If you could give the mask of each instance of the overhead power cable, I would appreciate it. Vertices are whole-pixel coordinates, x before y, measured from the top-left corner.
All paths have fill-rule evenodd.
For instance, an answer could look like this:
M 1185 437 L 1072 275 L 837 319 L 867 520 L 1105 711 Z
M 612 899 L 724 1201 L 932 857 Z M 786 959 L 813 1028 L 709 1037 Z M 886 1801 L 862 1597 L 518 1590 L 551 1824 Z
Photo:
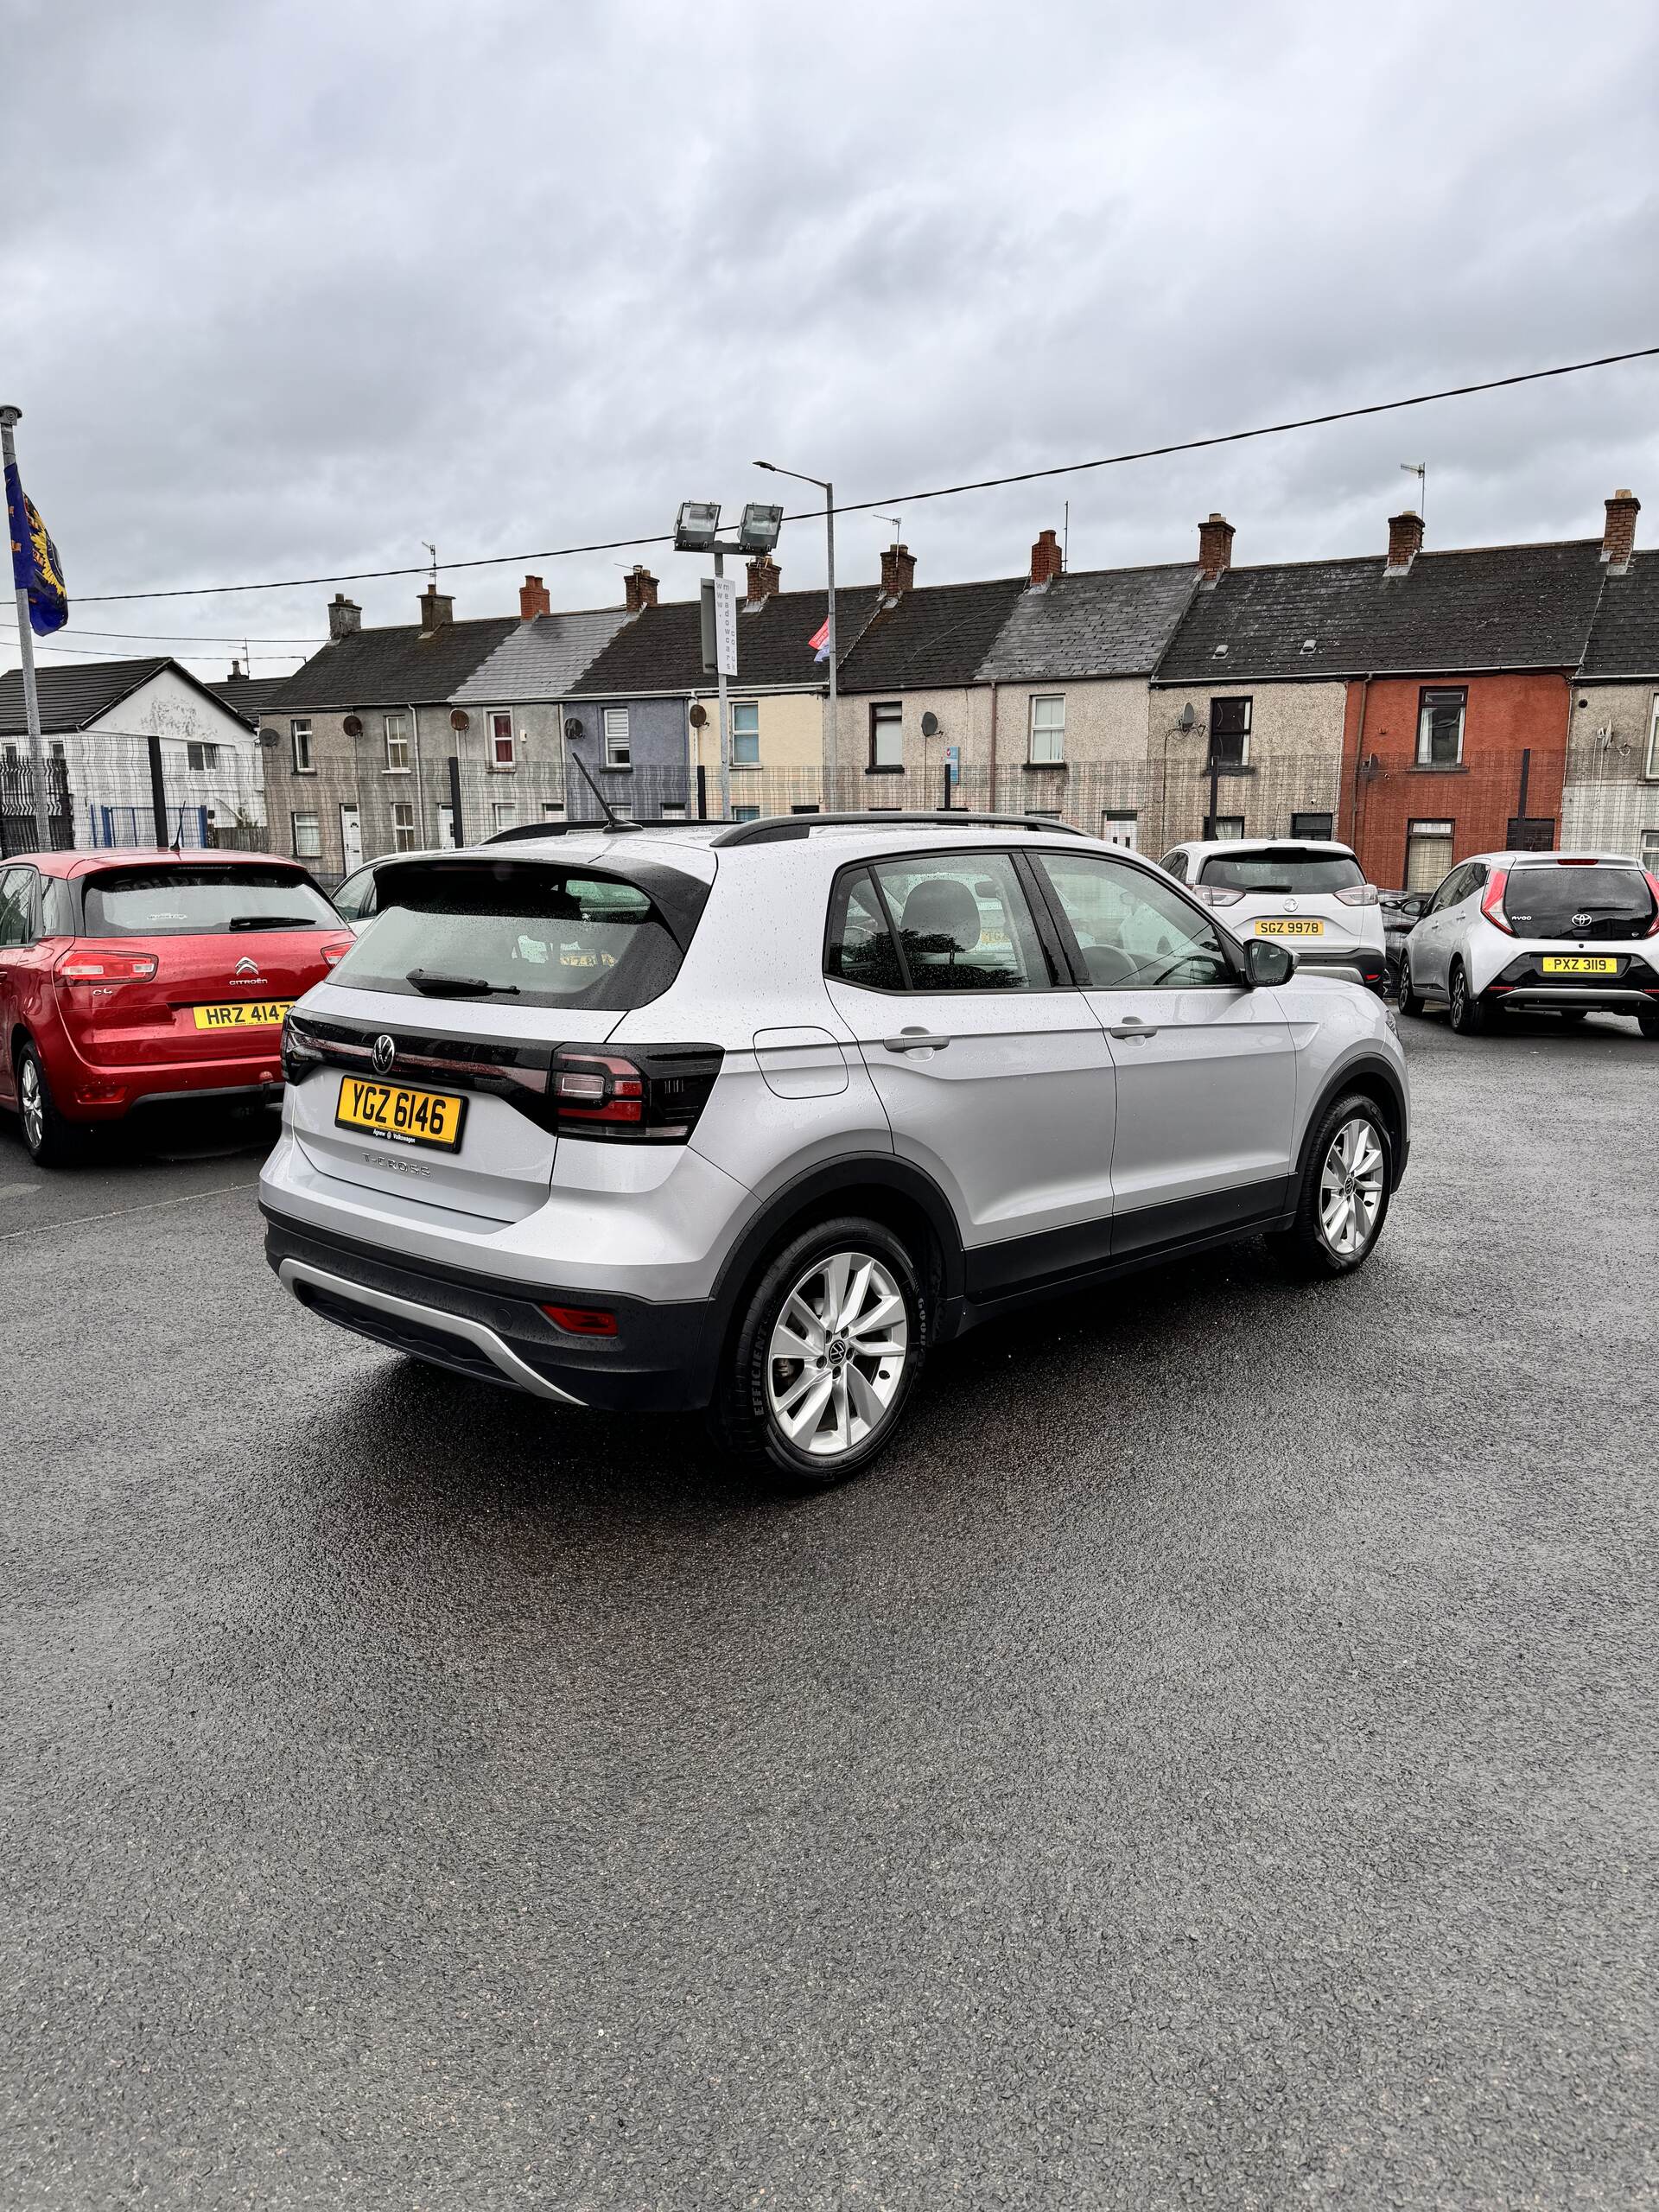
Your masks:
M 836 505 L 836 515 L 893 509 L 976 492 L 1124 465 L 1130 462 L 1233 444 L 1562 377 L 1659 355 L 1659 344 L 1592 359 L 1452 386 L 1390 400 L 1357 405 L 1226 433 L 1182 440 L 1088 460 L 1001 474 L 929 489 L 886 493 L 875 499 Z M 238 583 L 79 595 L 78 604 L 128 602 L 288 589 L 430 575 L 432 563 Z M 446 572 L 540 562 L 671 543 L 671 531 L 442 563 Z M 785 517 L 788 522 L 822 518 L 825 510 L 810 509 Z
M 302 639 L 251 636 L 246 634 L 126 632 L 103 630 L 78 623 L 67 625 L 70 634 L 79 637 L 114 639 L 190 644 L 221 644 L 235 645 L 270 645 L 292 646 L 311 652 L 326 640 L 320 638 Z M 16 634 L 17 627 L 16 620 L 0 615 L 0 626 Z

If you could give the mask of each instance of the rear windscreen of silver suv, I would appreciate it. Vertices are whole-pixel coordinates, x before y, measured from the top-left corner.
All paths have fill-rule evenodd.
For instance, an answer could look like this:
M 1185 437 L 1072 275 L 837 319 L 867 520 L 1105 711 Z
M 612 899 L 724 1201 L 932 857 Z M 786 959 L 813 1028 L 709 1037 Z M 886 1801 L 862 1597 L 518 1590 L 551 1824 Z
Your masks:
M 543 862 L 419 862 L 380 872 L 381 912 L 329 979 L 355 988 L 454 1000 L 512 999 L 528 1005 L 623 1011 L 651 1002 L 673 982 L 706 895 L 706 886 L 664 868 L 631 870 L 637 881 L 613 871 Z
M 1203 863 L 1200 880 L 1205 886 L 1248 893 L 1330 893 L 1361 886 L 1365 879 L 1357 861 L 1349 855 L 1313 852 L 1291 846 L 1231 855 L 1212 855 Z
M 1635 867 L 1567 862 L 1514 867 L 1510 872 L 1503 899 L 1504 916 L 1519 936 L 1544 938 L 1629 938 L 1644 934 L 1654 918 L 1655 903 L 1644 874 Z

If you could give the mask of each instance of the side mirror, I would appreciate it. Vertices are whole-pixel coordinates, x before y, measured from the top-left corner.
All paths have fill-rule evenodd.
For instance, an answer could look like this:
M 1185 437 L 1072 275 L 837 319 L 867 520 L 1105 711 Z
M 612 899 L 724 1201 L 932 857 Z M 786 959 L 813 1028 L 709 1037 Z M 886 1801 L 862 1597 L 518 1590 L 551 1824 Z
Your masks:
M 1248 976 L 1252 988 L 1280 986 L 1289 981 L 1296 967 L 1295 955 L 1286 945 L 1271 938 L 1252 938 L 1247 941 L 1243 948 Z

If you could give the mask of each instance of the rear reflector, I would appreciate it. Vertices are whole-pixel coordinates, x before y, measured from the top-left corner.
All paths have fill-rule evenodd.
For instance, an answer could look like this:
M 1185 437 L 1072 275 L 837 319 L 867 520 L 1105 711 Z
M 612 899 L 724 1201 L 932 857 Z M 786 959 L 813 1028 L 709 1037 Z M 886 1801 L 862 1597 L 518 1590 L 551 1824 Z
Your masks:
M 57 962 L 54 973 L 58 981 L 69 983 L 112 983 L 153 980 L 158 969 L 158 958 L 156 955 L 85 951 L 67 953 Z
M 604 1309 L 593 1309 L 543 1304 L 541 1309 L 561 1330 L 571 1334 L 593 1337 L 615 1337 L 619 1332 L 615 1313 Z

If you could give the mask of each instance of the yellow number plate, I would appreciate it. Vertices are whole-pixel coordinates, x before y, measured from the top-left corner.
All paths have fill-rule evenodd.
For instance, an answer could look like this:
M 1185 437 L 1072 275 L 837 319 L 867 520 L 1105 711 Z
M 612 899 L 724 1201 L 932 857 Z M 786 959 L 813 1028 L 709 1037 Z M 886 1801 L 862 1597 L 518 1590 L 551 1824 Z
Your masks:
M 281 1025 L 293 1002 L 268 1001 L 196 1006 L 193 1010 L 195 1027 L 200 1030 L 222 1030 Z
M 1617 975 L 1618 961 L 1612 957 L 1548 956 L 1541 959 L 1541 968 L 1545 974 L 1596 975 Z
M 452 1151 L 459 1146 L 466 1102 L 463 1097 L 346 1077 L 342 1079 L 337 1103 L 336 1123 L 396 1144 L 423 1145 Z
M 1324 920 L 1287 918 L 1274 918 L 1257 920 L 1255 925 L 1255 935 L 1274 937 L 1321 937 L 1325 931 Z

